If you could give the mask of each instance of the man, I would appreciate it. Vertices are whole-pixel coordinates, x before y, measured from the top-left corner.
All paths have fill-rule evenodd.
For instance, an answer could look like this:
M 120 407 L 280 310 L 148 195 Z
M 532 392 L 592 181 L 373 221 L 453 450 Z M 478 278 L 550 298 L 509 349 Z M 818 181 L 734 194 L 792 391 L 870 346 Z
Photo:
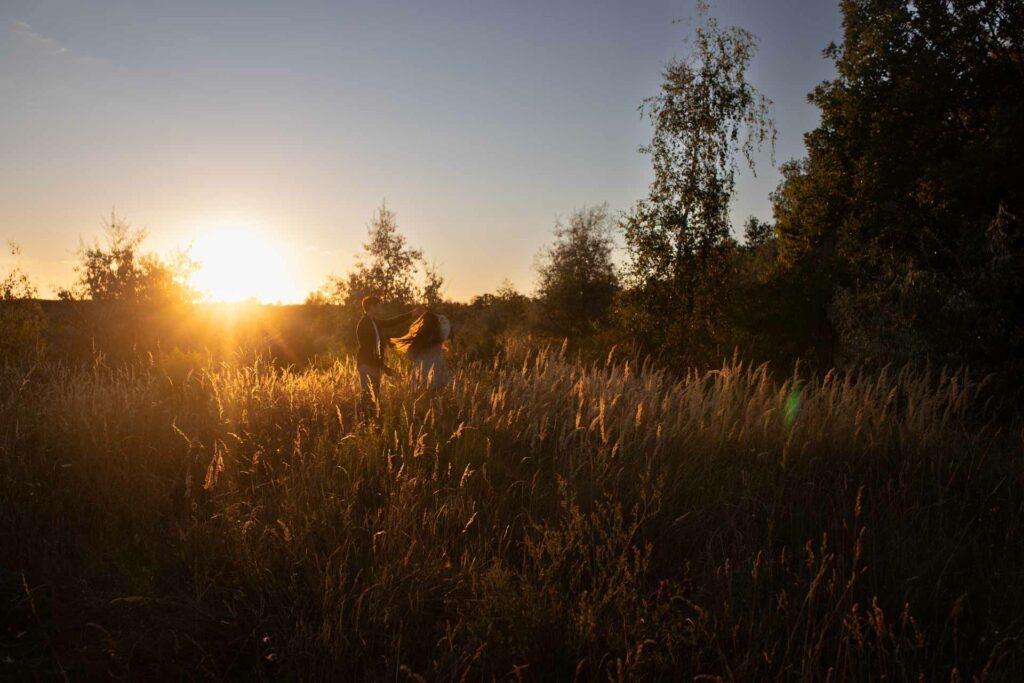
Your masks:
M 376 416 L 379 412 L 379 402 L 380 382 L 382 374 L 391 374 L 391 370 L 385 366 L 383 355 L 385 347 L 390 339 L 404 334 L 411 322 L 425 313 L 426 309 L 422 306 L 417 306 L 409 312 L 392 318 L 378 318 L 381 301 L 377 296 L 367 296 L 361 302 L 363 314 L 357 325 L 357 366 L 360 382 L 361 396 L 359 409 L 362 414 Z

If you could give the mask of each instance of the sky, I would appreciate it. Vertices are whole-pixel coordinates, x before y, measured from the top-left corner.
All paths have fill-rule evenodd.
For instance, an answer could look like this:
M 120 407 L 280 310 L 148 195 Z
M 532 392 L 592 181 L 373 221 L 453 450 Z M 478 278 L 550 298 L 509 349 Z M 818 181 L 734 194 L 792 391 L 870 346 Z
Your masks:
M 694 0 L 474 1 L 131 0 L 2 0 L 0 15 L 0 238 L 21 244 L 20 262 L 46 298 L 72 282 L 76 248 L 98 236 L 111 209 L 148 232 L 147 247 L 161 253 L 189 246 L 207 261 L 207 277 L 232 278 L 263 300 L 297 301 L 352 265 L 375 209 L 385 200 L 411 243 L 447 277 L 446 295 L 461 300 L 495 289 L 507 278 L 522 291 L 533 291 L 535 255 L 550 239 L 554 221 L 579 207 L 607 202 L 616 214 L 644 197 L 652 176 L 649 159 L 637 151 L 651 136 L 650 124 L 636 110 L 644 98 L 657 93 L 665 63 L 686 54 Z M 805 95 L 835 72 L 820 51 L 841 37 L 838 4 L 827 0 L 718 0 L 711 9 L 722 24 L 743 26 L 759 38 L 749 78 L 771 100 L 778 133 L 776 164 L 804 154 L 802 136 L 819 122 Z M 732 214 L 737 231 L 748 215 L 770 219 L 769 194 L 780 178 L 765 152 L 756 175 L 742 174 Z M 248 241 L 249 264 L 219 248 L 229 236 Z M 0 256 L 0 274 L 13 262 Z

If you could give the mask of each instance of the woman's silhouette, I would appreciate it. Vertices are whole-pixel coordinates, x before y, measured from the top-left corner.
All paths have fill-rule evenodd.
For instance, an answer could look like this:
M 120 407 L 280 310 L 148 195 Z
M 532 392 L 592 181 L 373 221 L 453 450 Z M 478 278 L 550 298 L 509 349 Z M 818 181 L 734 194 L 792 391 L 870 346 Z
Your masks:
M 395 347 L 406 355 L 411 364 L 411 380 L 414 385 L 432 392 L 437 392 L 444 388 L 448 381 L 448 370 L 444 355 L 443 344 L 450 338 L 451 328 L 448 319 L 444 316 L 430 312 L 426 312 L 412 323 L 407 334 L 403 337 L 393 340 Z

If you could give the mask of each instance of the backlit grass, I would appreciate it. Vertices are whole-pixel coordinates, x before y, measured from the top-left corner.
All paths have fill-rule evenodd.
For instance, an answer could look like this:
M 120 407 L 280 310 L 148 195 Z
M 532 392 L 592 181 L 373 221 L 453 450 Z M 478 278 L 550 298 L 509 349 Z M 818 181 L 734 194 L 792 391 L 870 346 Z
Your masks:
M 1016 680 L 1021 672 L 1024 541 L 1022 534 L 1022 426 L 995 419 L 982 385 L 964 373 L 837 373 L 772 380 L 766 369 L 736 364 L 682 378 L 622 359 L 590 364 L 524 342 L 510 345 L 494 364 L 455 364 L 454 385 L 432 401 L 394 383 L 386 386 L 380 426 L 355 423 L 356 380 L 349 362 L 297 372 L 263 363 L 227 364 L 180 353 L 118 367 L 16 366 L 0 372 L 0 576 L 5 596 L 0 675 L 167 677 L 431 680 L 685 680 L 700 676 L 730 680 L 971 680 Z

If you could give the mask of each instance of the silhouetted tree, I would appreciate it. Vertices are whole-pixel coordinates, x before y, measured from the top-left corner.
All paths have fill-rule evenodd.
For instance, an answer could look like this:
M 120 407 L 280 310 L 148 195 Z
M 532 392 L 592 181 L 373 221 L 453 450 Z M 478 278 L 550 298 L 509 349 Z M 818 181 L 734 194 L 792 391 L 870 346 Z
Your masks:
M 192 258 L 186 251 L 177 249 L 168 257 L 162 258 L 153 253 L 144 254 L 139 260 L 142 273 L 139 290 L 139 301 L 160 304 L 173 303 L 193 303 L 201 298 L 200 293 L 189 285 L 189 279 L 201 264 Z
M 422 302 L 429 308 L 435 309 L 444 302 L 443 293 L 445 284 L 445 280 L 436 263 L 429 265 L 424 265 L 424 284 L 422 290 Z
M 399 231 L 396 215 L 382 204 L 368 225 L 368 240 L 364 245 L 364 254 L 360 256 L 354 268 L 344 277 L 330 276 L 326 288 L 332 300 L 348 305 L 356 305 L 364 296 L 375 295 L 388 303 L 407 304 L 417 300 L 419 293 L 415 279 L 418 267 L 423 258 L 422 251 L 408 246 L 406 237 Z
M 96 240 L 92 246 L 81 245 L 78 253 L 79 261 L 75 268 L 78 278 L 73 287 L 57 290 L 60 299 L 88 299 L 96 301 L 119 301 L 155 304 L 193 302 L 199 298 L 198 292 L 188 284 L 188 279 L 199 265 L 186 252 L 178 250 L 167 261 L 155 254 L 142 252 L 141 246 L 147 235 L 144 229 L 134 229 L 113 211 L 109 221 L 104 227 L 105 245 Z
M 0 281 L 0 300 L 5 301 L 31 300 L 36 298 L 38 291 L 28 275 L 16 260 L 15 265 L 11 269 Z M 8 242 L 8 253 L 16 259 L 21 255 L 20 245 L 14 242 Z
M 834 328 L 847 359 L 881 362 L 929 357 L 940 362 L 972 361 L 997 366 L 1024 356 L 1024 231 L 1021 223 L 1024 207 L 1024 55 L 1024 4 L 1018 0 L 940 1 L 847 0 L 842 3 L 844 33 L 842 46 L 831 45 L 824 53 L 836 63 L 837 77 L 818 86 L 809 99 L 821 109 L 821 125 L 806 136 L 807 158 L 784 166 L 784 180 L 774 198 L 782 275 L 814 295 L 817 321 L 806 326 L 806 346 L 814 346 Z
M 42 351 L 42 333 L 45 326 L 44 314 L 36 298 L 37 289 L 27 274 L 16 261 L 14 266 L 0 281 L 0 360 L 10 360 L 38 354 Z M 9 254 L 17 260 L 21 252 L 18 244 L 9 242 Z
M 555 242 L 540 253 L 537 265 L 537 290 L 543 314 L 542 325 L 552 332 L 563 335 L 584 335 L 594 331 L 607 314 L 618 289 L 618 280 L 612 260 L 613 243 L 611 223 L 606 203 L 595 207 L 584 207 L 573 212 L 567 222 L 557 220 L 554 227 Z
M 527 296 L 519 292 L 510 281 L 505 279 L 495 292 L 474 296 L 458 322 L 458 332 L 456 340 L 461 349 L 471 356 L 492 360 L 501 352 L 505 337 L 526 333 L 531 310 L 532 300 Z
M 325 306 L 331 302 L 330 298 L 323 289 L 318 289 L 309 293 L 305 298 L 303 304 L 309 306 Z
M 755 248 L 763 245 L 774 239 L 774 225 L 768 222 L 760 220 L 754 216 L 750 216 L 744 226 L 744 245 L 750 248 Z
M 692 55 L 686 59 L 673 61 L 666 66 L 661 92 L 645 101 L 640 111 L 654 122 L 652 142 L 642 150 L 651 156 L 655 174 L 647 198 L 637 203 L 623 221 L 629 260 L 627 271 L 630 288 L 622 302 L 626 325 L 648 351 L 664 351 L 683 363 L 707 359 L 729 341 L 727 314 L 734 242 L 730 237 L 729 206 L 734 193 L 737 156 L 741 154 L 753 170 L 753 154 L 764 142 L 774 143 L 775 130 L 769 115 L 770 102 L 748 83 L 745 76 L 754 50 L 754 37 L 747 31 L 734 27 L 722 29 L 701 2 Z

